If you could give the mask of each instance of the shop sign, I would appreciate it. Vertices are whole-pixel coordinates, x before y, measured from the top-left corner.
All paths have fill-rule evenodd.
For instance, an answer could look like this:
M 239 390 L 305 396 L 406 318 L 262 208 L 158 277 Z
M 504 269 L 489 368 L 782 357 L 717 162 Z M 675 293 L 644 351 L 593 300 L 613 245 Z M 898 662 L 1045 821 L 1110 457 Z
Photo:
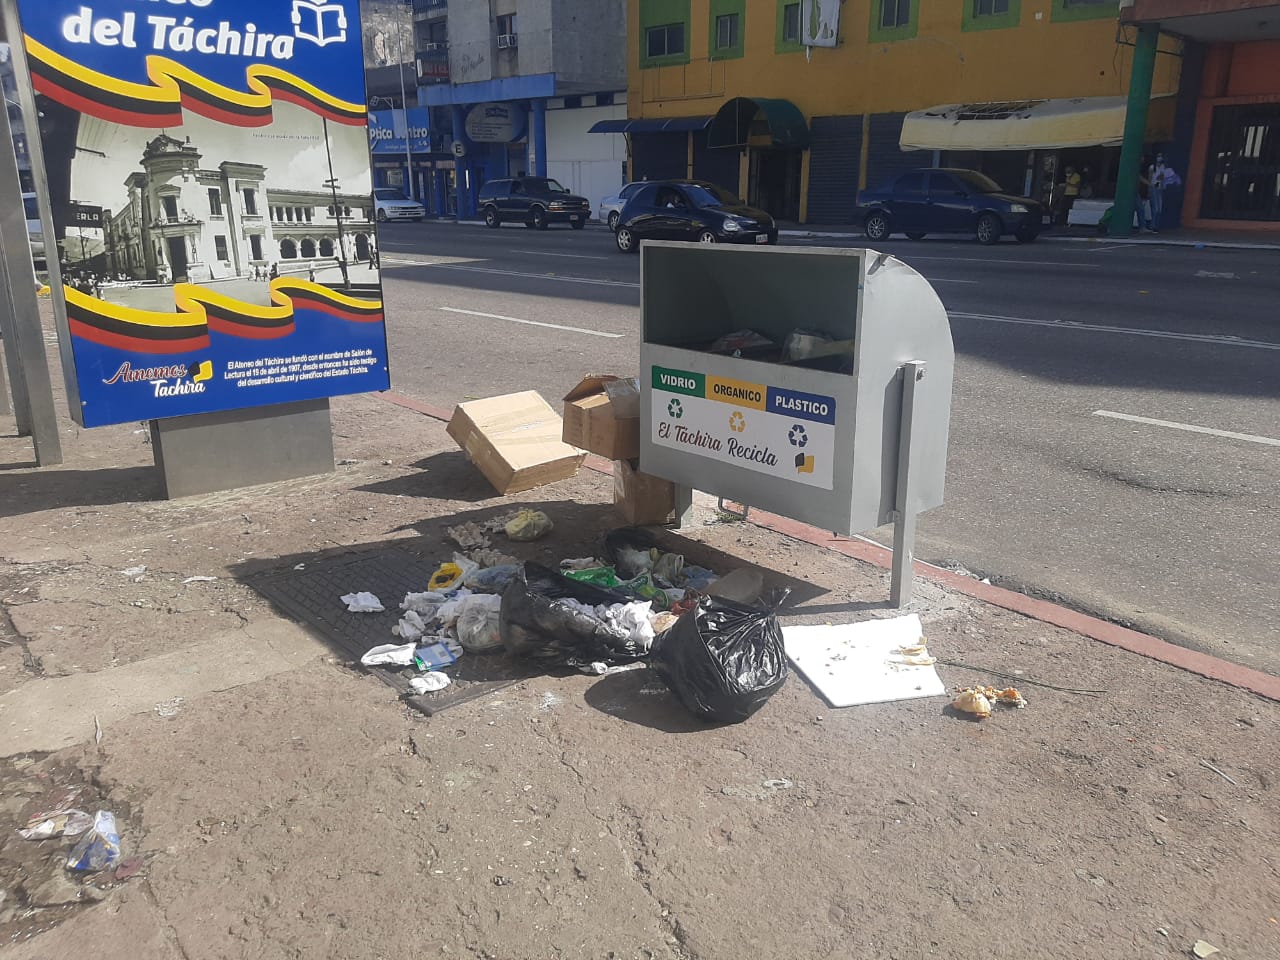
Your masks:
M 726 463 L 782 479 L 828 490 L 833 488 L 836 398 L 654 365 L 651 369 L 651 439 L 654 444 Z
M 63 245 L 62 286 L 52 292 L 66 316 L 71 362 L 65 365 L 73 415 L 85 427 L 183 416 L 389 388 L 388 361 L 374 223 L 367 218 L 371 185 L 359 8 L 355 0 L 170 0 L 165 4 L 132 0 L 16 0 L 30 75 L 18 78 L 68 110 L 49 112 L 43 139 L 46 169 L 67 171 L 57 209 L 61 227 L 98 228 L 102 235 Z
M 371 151 L 376 155 L 396 154 L 403 156 L 406 151 L 406 111 L 399 109 L 380 111 L 370 111 L 368 131 Z M 425 108 L 410 108 L 407 112 L 407 149 L 414 153 L 428 153 L 432 150 L 429 126 L 429 110 Z
M 474 142 L 514 142 L 525 134 L 526 118 L 525 110 L 517 104 L 505 103 L 483 103 L 475 106 L 467 113 L 465 124 L 466 135 Z

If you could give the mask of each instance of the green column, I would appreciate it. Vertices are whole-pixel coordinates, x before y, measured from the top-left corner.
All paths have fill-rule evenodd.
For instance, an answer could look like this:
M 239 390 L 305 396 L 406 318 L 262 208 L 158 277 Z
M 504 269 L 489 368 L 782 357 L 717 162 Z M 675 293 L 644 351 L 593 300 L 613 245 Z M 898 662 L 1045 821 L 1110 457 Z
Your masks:
M 1108 231 L 1114 236 L 1128 236 L 1132 231 L 1134 212 L 1138 202 L 1138 179 L 1142 158 L 1148 106 L 1150 99 L 1154 68 L 1160 30 L 1158 24 L 1144 24 L 1139 27 L 1134 52 L 1114 208 Z

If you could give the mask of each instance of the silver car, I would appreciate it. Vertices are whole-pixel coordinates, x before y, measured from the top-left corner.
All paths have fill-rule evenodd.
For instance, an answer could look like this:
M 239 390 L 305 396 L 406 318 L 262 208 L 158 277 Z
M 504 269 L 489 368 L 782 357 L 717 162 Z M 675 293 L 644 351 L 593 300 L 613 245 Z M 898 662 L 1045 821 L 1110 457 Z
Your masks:
M 616 230 L 621 212 L 626 203 L 643 185 L 643 181 L 638 181 L 625 184 L 618 193 L 607 197 L 600 201 L 599 210 L 599 220 L 606 223 L 611 230 Z
M 385 222 L 392 220 L 404 220 L 421 221 L 425 216 L 426 211 L 423 205 L 411 199 L 398 189 L 392 188 L 378 188 L 373 191 L 377 222 Z

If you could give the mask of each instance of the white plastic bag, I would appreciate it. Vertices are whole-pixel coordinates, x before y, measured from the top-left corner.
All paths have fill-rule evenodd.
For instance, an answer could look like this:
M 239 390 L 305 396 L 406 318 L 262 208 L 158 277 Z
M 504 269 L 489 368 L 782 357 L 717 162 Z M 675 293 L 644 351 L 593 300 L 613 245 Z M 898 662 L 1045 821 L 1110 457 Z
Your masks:
M 502 599 L 500 595 L 478 594 L 465 598 L 460 607 L 456 627 L 459 642 L 465 651 L 475 654 L 493 652 L 503 648 L 500 632 L 500 611 Z

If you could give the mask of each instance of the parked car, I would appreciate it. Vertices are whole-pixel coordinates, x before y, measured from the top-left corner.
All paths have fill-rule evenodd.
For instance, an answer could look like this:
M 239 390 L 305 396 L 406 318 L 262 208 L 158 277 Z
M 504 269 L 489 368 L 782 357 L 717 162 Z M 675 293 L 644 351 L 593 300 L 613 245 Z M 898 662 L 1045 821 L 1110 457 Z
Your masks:
M 645 184 L 641 181 L 636 181 L 624 185 L 617 193 L 604 198 L 600 201 L 599 210 L 599 220 L 607 224 L 610 230 L 616 230 L 621 213 L 627 201 Z
M 542 230 L 552 223 L 569 223 L 573 229 L 583 229 L 591 212 L 589 200 L 572 194 L 555 179 L 540 177 L 518 177 L 490 181 L 481 188 L 478 200 L 481 214 L 487 227 L 496 229 L 504 222 L 522 222 L 528 227 Z
M 886 189 L 861 191 L 858 196 L 858 207 L 867 239 L 876 243 L 899 231 L 915 241 L 931 233 L 970 233 L 982 244 L 995 244 L 1004 235 L 1012 235 L 1021 243 L 1032 242 L 1043 228 L 1044 208 L 1038 201 L 1005 193 L 993 180 L 976 171 L 952 168 L 908 170 Z
M 392 220 L 407 220 L 420 221 L 424 219 L 426 212 L 422 204 L 407 197 L 401 190 L 394 188 L 377 188 L 373 191 L 376 221 L 380 222 Z
M 645 182 L 622 209 L 615 235 L 616 248 L 622 252 L 638 252 L 642 239 L 659 239 L 693 241 L 705 244 L 729 242 L 738 243 L 776 244 L 779 232 L 773 218 L 766 212 L 746 205 L 736 196 L 710 182 L 686 180 Z
M 26 220 L 29 242 L 33 259 L 37 261 L 45 261 L 45 245 L 42 226 L 35 193 L 23 193 L 22 197 Z

